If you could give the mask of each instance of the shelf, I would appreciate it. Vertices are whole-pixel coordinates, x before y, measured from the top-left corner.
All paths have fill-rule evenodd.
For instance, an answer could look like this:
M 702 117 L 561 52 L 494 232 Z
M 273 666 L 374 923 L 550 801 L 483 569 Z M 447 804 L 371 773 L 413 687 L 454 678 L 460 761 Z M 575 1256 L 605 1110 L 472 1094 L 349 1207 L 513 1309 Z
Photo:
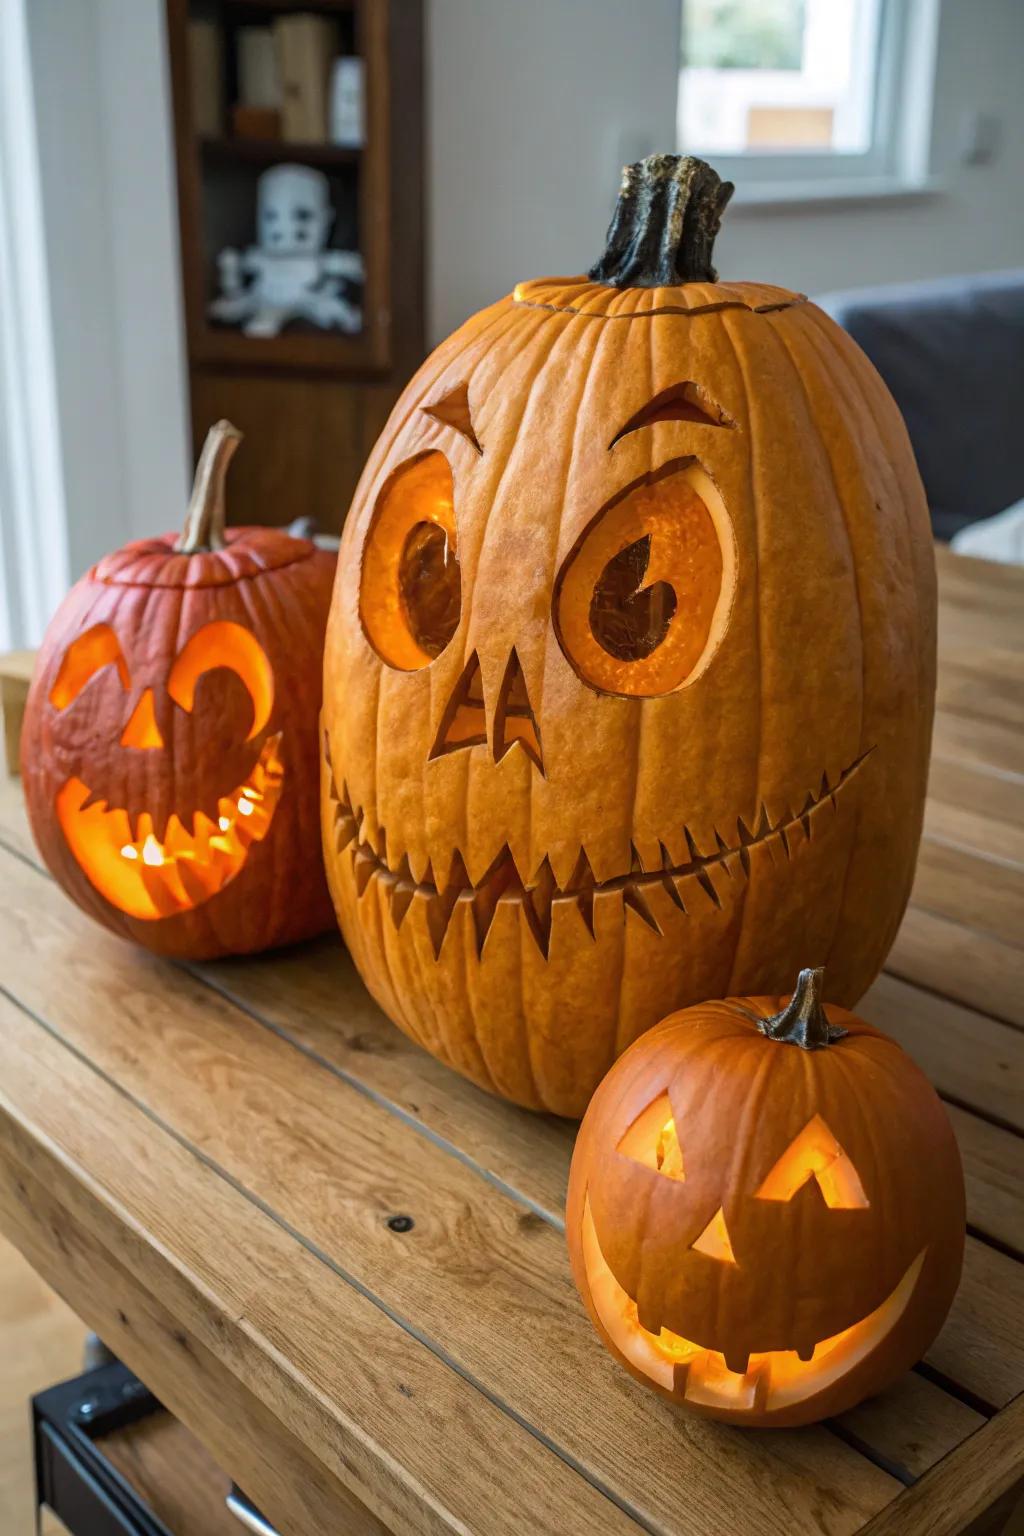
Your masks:
M 203 138 L 199 141 L 202 154 L 210 160 L 244 162 L 265 165 L 297 161 L 305 164 L 329 167 L 359 163 L 363 150 L 324 143 L 306 143 L 286 141 L 278 139 L 269 140 L 237 138 Z

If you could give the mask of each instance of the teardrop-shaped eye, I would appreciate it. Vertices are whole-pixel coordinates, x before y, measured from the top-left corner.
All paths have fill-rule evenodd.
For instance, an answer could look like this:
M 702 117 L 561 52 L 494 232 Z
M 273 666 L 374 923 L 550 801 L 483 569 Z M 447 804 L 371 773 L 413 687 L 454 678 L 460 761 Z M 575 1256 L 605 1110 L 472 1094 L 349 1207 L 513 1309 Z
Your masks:
M 598 691 L 630 697 L 650 697 L 672 692 L 695 681 L 704 672 L 726 631 L 736 585 L 736 553 L 731 524 L 716 486 L 698 463 L 690 458 L 674 461 L 624 488 L 588 524 L 563 564 L 555 586 L 554 624 L 564 655 L 583 682 Z
M 445 455 L 433 450 L 404 463 L 388 478 L 379 496 L 364 546 L 360 585 L 360 617 L 366 637 L 382 660 L 396 669 L 410 671 L 426 667 L 444 651 L 457 630 L 461 613 L 461 579 L 454 512 L 452 471 Z

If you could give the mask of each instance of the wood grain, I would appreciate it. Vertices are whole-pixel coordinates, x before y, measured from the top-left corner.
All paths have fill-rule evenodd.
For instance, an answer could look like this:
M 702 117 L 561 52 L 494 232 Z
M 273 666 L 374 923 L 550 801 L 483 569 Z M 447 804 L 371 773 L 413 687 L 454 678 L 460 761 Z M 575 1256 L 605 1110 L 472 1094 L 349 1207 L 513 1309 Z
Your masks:
M 140 1498 L 175 1536 L 241 1536 L 238 1521 L 226 1507 L 225 1499 L 231 1488 L 231 1479 L 222 1472 L 198 1440 L 168 1412 L 156 1412 L 96 1440 L 97 1448 L 124 1478 Z
M 527 1498 L 549 1536 L 562 1529 L 569 1508 L 601 1532 L 623 1533 L 632 1523 L 612 1504 L 289 1232 L 27 1015 L 0 997 L 5 1063 L 18 1090 L 17 1108 L 0 1087 L 0 1207 L 6 1227 L 28 1258 L 199 1438 L 288 1536 L 348 1521 L 352 1533 L 460 1531 L 473 1528 L 476 1510 L 487 1507 L 496 1530 L 514 1530 L 519 1498 Z
M 1024 951 L 947 918 L 910 905 L 886 963 L 887 971 L 897 976 L 1008 1023 L 1024 1029 Z
M 10 984 L 23 1001 L 186 1143 L 194 1145 L 316 1253 L 374 1297 L 390 1317 L 410 1319 L 457 1370 L 499 1396 L 508 1410 L 654 1529 L 671 1530 L 678 1522 L 680 1500 L 703 1511 L 693 1530 L 718 1530 L 737 1498 L 749 1503 L 767 1479 L 787 1509 L 788 1529 L 851 1531 L 894 1493 L 893 1481 L 825 1430 L 760 1436 L 723 1482 L 721 1463 L 728 1430 L 682 1417 L 618 1371 L 585 1321 L 569 1275 L 562 1234 L 467 1166 L 332 1074 L 316 1069 L 287 1045 L 184 976 L 168 989 L 167 967 L 95 932 L 44 878 L 9 858 L 13 910 L 0 918 L 0 933 L 16 953 Z M 387 1217 L 399 1213 L 412 1215 L 416 1229 L 401 1239 L 387 1229 Z M 672 1470 L 670 1478 L 648 1478 L 649 1458 Z M 760 1529 L 773 1530 L 777 1511 L 765 1510 Z
M 959 1451 L 934 1467 L 908 1492 L 864 1527 L 864 1536 L 955 1536 L 984 1515 L 998 1499 L 1019 1483 L 1021 1471 L 1020 1445 L 1024 1442 L 1024 1399 L 1019 1399 L 968 1440 Z
M 895 976 L 883 975 L 872 985 L 859 1007 L 864 1017 L 895 1038 L 912 1055 L 942 1095 L 975 1111 L 1024 1132 L 1024 1033 L 936 994 L 926 993 Z

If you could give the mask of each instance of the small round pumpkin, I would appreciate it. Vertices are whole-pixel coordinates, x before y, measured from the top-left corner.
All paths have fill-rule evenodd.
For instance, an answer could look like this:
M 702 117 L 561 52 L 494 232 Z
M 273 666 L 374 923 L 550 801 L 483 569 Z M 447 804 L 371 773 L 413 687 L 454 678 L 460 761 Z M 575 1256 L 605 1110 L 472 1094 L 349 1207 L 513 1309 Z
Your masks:
M 335 559 L 312 542 L 259 526 L 225 529 L 224 478 L 240 433 L 223 421 L 212 429 L 202 452 L 184 533 L 135 542 L 98 562 L 71 590 L 49 625 L 38 659 L 24 717 L 21 766 L 29 819 L 42 856 L 57 881 L 80 906 L 112 930 L 164 955 L 195 959 L 253 951 L 313 936 L 332 922 L 319 842 L 317 721 L 321 692 L 322 647 Z
M 748 1426 L 793 1426 L 842 1412 L 889 1384 L 924 1354 L 947 1314 L 958 1284 L 964 1247 L 964 1185 L 955 1137 L 943 1106 L 922 1073 L 896 1043 L 844 1009 L 820 1004 L 821 970 L 806 970 L 790 1000 L 756 997 L 702 1003 L 668 1017 L 621 1056 L 598 1089 L 581 1126 L 572 1162 L 567 1208 L 567 1237 L 576 1283 L 601 1336 L 615 1358 L 641 1380 L 698 1413 Z
M 881 967 L 909 894 L 922 817 L 934 698 L 935 584 L 929 517 L 904 426 L 884 384 L 850 338 L 801 294 L 757 282 L 716 282 L 710 246 L 731 187 L 700 161 L 661 155 L 627 169 L 605 256 L 587 276 L 526 282 L 444 342 L 406 388 L 368 462 L 347 520 L 325 648 L 323 831 L 329 880 L 345 940 L 372 994 L 400 1028 L 472 1080 L 521 1104 L 577 1117 L 617 1053 L 673 1009 L 710 996 L 783 990 L 804 960 L 827 965 L 831 998 L 852 1006 Z

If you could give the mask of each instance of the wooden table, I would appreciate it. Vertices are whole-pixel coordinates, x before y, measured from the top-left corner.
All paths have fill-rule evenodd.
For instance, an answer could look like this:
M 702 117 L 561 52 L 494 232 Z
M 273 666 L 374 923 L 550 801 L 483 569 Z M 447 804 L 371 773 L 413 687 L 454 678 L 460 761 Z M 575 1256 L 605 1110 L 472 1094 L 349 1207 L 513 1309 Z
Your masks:
M 630 1380 L 601 1349 L 572 1288 L 561 1227 L 573 1129 L 492 1101 L 426 1057 L 380 1016 L 336 940 L 260 960 L 178 968 L 134 951 L 82 917 L 41 870 L 14 790 L 1 801 L 0 1224 L 47 1279 L 243 1485 L 287 1536 L 460 1532 L 609 1533 L 940 1533 L 963 1530 L 995 1505 L 1004 1518 L 1024 1469 L 1024 709 L 1024 573 L 940 554 L 941 592 L 939 709 L 926 832 L 912 905 L 888 966 L 861 1009 L 914 1053 L 948 1103 L 967 1167 L 969 1230 L 963 1283 L 948 1324 L 924 1362 L 887 1394 L 834 1422 L 804 1431 L 744 1433 L 686 1417 Z

